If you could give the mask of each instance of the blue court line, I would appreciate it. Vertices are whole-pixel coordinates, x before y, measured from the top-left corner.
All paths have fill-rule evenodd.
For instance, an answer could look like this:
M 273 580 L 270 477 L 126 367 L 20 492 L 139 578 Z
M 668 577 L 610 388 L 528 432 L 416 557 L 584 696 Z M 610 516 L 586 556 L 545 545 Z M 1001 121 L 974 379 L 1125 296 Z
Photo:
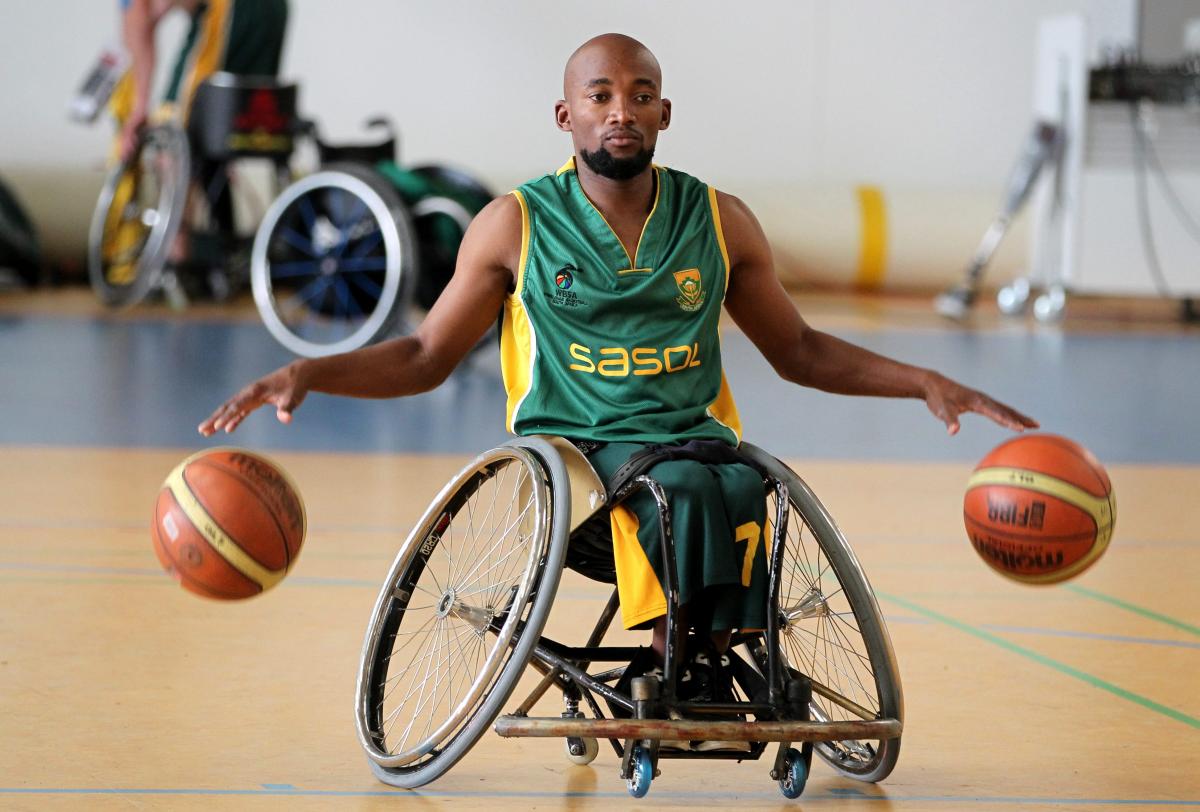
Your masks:
M 147 521 L 75 520 L 50 520 L 28 519 L 24 520 L 0 519 L 0 529 L 28 530 L 33 529 L 43 530 L 66 529 L 115 530 L 145 530 L 150 526 Z M 308 524 L 308 532 L 334 533 L 391 533 L 405 535 L 411 530 L 411 525 L 327 524 Z
M 0 570 L 91 574 L 109 576 L 116 575 L 133 576 L 143 578 L 164 579 L 164 573 L 162 569 L 125 567 L 103 567 L 83 565 L 47 565 L 18 562 L 0 562 Z M 308 586 L 342 586 L 379 588 L 380 582 L 376 580 L 307 576 L 291 576 L 287 581 L 289 585 Z
M 1200 643 L 1185 641 L 1045 628 L 1010 626 L 994 624 L 979 624 L 979 628 L 1003 633 L 1054 636 L 1133 644 L 1141 644 L 1194 649 L 1200 649 Z M 48 573 L 75 573 L 100 576 L 129 576 L 160 580 L 168 584 L 173 582 L 163 579 L 163 570 L 154 568 L 112 567 L 81 565 L 56 565 L 0 561 L 0 570 Z M 311 587 L 344 587 L 377 589 L 381 583 L 376 580 L 293 575 L 286 580 L 289 585 Z M 560 590 L 557 597 L 567 600 L 603 600 L 605 596 L 577 590 Z M 928 624 L 934 621 L 924 617 L 887 615 L 887 623 L 908 624 Z
M 617 799 L 628 801 L 630 796 L 624 792 L 562 791 L 445 791 L 427 790 L 411 791 L 386 789 L 372 790 L 310 790 L 286 788 L 291 785 L 264 785 L 262 789 L 136 788 L 0 788 L 0 795 L 191 796 L 328 797 L 373 797 L 463 799 Z M 1051 804 L 1068 806 L 1153 806 L 1200 807 L 1200 799 L 1138 799 L 1025 796 L 943 795 L 896 795 L 884 792 L 877 795 L 867 794 L 858 790 L 833 788 L 828 791 L 805 794 L 800 799 L 801 803 L 828 801 L 876 801 L 892 804 L 915 803 L 936 803 L 953 804 L 980 803 L 1013 806 L 1033 804 Z M 765 800 L 781 803 L 779 792 L 726 793 L 673 791 L 655 791 L 653 798 L 680 800 L 726 800 L 730 801 Z
M 1187 714 L 1154 701 L 1069 665 L 1014 643 L 980 628 L 937 612 L 900 597 L 877 591 L 877 595 L 887 600 L 897 603 L 914 612 L 983 640 L 1082 681 L 1088 684 L 1192 727 L 1200 730 L 1200 720 Z

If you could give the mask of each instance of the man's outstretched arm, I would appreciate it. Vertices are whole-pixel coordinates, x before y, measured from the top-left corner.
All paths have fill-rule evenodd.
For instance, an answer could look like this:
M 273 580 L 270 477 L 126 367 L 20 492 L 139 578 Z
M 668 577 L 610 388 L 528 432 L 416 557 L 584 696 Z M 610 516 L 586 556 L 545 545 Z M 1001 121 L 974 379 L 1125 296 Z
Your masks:
M 984 394 L 949 379 L 934 371 L 895 361 L 812 328 L 803 320 L 776 276 L 769 244 L 756 218 L 745 204 L 733 196 L 718 193 L 718 203 L 732 269 L 725 305 L 734 320 L 784 380 L 838 394 L 921 398 L 952 435 L 959 431 L 959 415 L 974 411 L 1016 431 L 1039 426 L 1035 420 Z
M 277 418 L 286 424 L 309 391 L 365 398 L 387 398 L 414 394 L 437 388 L 489 329 L 499 313 L 511 284 L 520 253 L 521 215 L 518 202 L 508 195 L 491 202 L 471 223 L 460 248 L 455 272 L 446 288 L 417 330 L 412 334 L 342 354 L 320 358 L 297 360 L 247 385 L 219 407 L 197 429 L 207 437 L 217 431 L 232 432 L 253 410 L 268 404 L 276 407 Z

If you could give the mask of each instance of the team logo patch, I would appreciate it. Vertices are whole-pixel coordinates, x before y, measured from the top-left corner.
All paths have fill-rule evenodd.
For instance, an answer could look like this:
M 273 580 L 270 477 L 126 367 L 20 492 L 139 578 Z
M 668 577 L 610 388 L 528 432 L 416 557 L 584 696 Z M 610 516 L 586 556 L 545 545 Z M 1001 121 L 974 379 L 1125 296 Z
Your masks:
M 554 274 L 554 288 L 544 291 L 545 296 L 551 304 L 558 307 L 573 308 L 586 306 L 586 302 L 579 296 L 577 291 L 572 289 L 575 285 L 576 275 L 582 272 L 580 268 L 568 262 L 558 269 Z
M 706 294 L 702 287 L 701 275 L 698 268 L 693 268 L 674 272 L 674 278 L 680 295 L 676 297 L 676 301 L 682 310 L 689 312 L 693 312 L 699 309 L 703 305 Z

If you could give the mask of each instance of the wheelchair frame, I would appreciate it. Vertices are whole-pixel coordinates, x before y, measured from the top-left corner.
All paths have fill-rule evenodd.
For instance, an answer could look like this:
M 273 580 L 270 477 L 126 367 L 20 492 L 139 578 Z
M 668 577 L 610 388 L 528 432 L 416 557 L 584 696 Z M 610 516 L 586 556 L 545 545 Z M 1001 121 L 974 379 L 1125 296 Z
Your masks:
M 500 736 L 564 737 L 569 759 L 584 765 L 596 756 L 599 738 L 610 739 L 631 795 L 644 796 L 663 758 L 759 759 L 772 741 L 780 743 L 769 772 L 787 798 L 798 797 L 806 781 L 814 749 L 840 773 L 860 780 L 881 781 L 895 765 L 903 723 L 903 699 L 891 644 L 870 587 L 845 539 L 810 489 L 780 461 L 746 442 L 738 450 L 765 473 L 764 487 L 775 505 L 768 574 L 768 629 L 735 634 L 729 649 L 744 699 L 721 704 L 678 701 L 673 692 L 680 659 L 674 632 L 679 612 L 669 505 L 660 485 L 650 475 L 639 475 L 610 495 L 580 450 L 562 438 L 522 437 L 478 456 L 444 487 L 403 545 L 375 604 L 364 643 L 356 695 L 357 731 L 376 775 L 387 784 L 415 788 L 439 777 L 464 755 L 492 722 Z M 591 673 L 594 663 L 629 663 L 643 648 L 600 645 L 619 607 L 615 590 L 584 646 L 568 646 L 541 636 L 573 532 L 600 509 L 618 504 L 639 488 L 649 490 L 657 504 L 663 552 L 668 634 L 662 682 L 650 677 L 634 678 L 627 695 L 608 685 L 622 677 L 624 666 Z M 510 463 L 520 469 L 513 493 L 522 504 L 517 524 L 504 519 L 501 525 L 528 530 L 500 561 L 522 552 L 526 563 L 520 578 L 491 587 L 491 602 L 468 598 L 483 591 L 457 583 L 453 561 L 438 580 L 437 550 L 443 547 L 465 549 L 470 539 L 455 538 L 454 518 L 466 515 L 470 532 L 477 518 L 471 499 L 499 480 Z M 446 639 L 447 659 L 454 658 L 450 637 L 460 649 L 494 636 L 486 661 L 459 702 L 452 696 L 456 675 L 444 675 L 430 647 L 423 676 L 409 675 L 409 692 L 388 715 L 384 708 L 414 666 L 401 656 L 410 639 L 431 623 Z M 866 651 L 871 687 L 853 673 L 818 673 L 822 666 L 786 641 L 794 626 L 824 619 L 833 625 L 840 647 L 854 647 L 844 628 L 858 631 Z M 680 739 L 750 741 L 749 751 L 665 750 L 660 742 Z M 513 712 L 496 718 L 528 664 L 542 674 L 541 681 Z M 550 688 L 562 689 L 566 708 L 561 718 L 527 716 Z M 801 562 L 797 553 L 807 527 L 827 561 Z M 447 717 L 435 726 L 432 713 L 412 746 L 404 747 L 429 702 L 435 711 L 444 703 Z M 412 696 L 421 697 L 399 743 L 391 728 Z M 407 613 L 432 607 L 433 613 L 416 631 L 400 632 Z M 781 608 L 781 584 L 788 579 L 788 601 L 798 572 L 803 593 Z M 852 626 L 830 606 L 840 590 L 856 625 Z M 628 711 L 630 718 L 606 718 L 597 698 Z M 419 592 L 438 602 L 427 608 L 412 605 Z M 820 590 L 824 573 L 836 579 L 838 590 Z M 793 511 L 804 526 L 793 535 L 788 532 Z M 595 718 L 583 719 L 579 702 L 586 702 Z M 432 700 L 418 692 L 433 679 Z M 748 663 L 734 652 L 740 646 L 749 653 Z M 488 516 L 496 509 L 497 493 L 493 491 Z M 753 714 L 755 722 L 729 719 Z M 456 621 L 464 631 L 449 631 Z

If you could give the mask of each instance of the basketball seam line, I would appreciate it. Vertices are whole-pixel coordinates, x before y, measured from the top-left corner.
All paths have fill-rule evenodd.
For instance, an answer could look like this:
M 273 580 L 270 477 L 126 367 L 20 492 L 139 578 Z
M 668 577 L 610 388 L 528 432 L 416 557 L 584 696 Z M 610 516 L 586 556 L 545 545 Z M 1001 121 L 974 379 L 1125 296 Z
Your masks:
M 206 458 L 198 460 L 193 464 L 203 464 L 226 472 L 235 477 L 247 487 L 254 495 L 257 500 L 265 509 L 265 513 L 270 517 L 278 532 L 283 549 L 285 561 L 283 567 L 285 571 L 290 571 L 293 560 L 288 544 L 288 536 L 270 505 L 260 492 L 253 481 L 237 470 Z M 301 527 L 301 539 L 305 530 Z
M 155 531 L 159 544 L 157 545 L 172 563 L 174 575 L 182 581 L 186 581 L 207 593 L 206 597 L 210 597 L 222 599 L 240 599 L 247 596 L 211 588 L 209 585 L 193 577 L 182 568 L 179 559 L 166 544 L 162 542 L 160 531 L 162 514 L 156 500 L 155 511 Z M 258 586 L 261 593 L 263 587 L 241 571 L 234 568 L 236 572 L 254 586 Z M 183 508 L 173 491 L 168 488 L 168 495 L 182 511 Z
M 968 481 L 967 492 L 977 487 L 988 485 L 996 485 L 1027 489 L 1059 498 L 1091 515 L 1100 533 L 1107 523 L 1110 527 L 1115 520 L 1115 505 L 1111 493 L 1101 496 L 1096 496 L 1077 486 L 1060 478 L 1040 472 L 1013 466 L 990 466 L 974 471 Z M 1011 472 L 1018 472 L 1029 477 L 1033 481 L 1013 481 Z M 1108 513 L 1108 523 L 1102 522 L 1106 512 Z
M 201 504 L 183 475 L 182 465 L 171 472 L 167 480 L 167 485 L 176 498 L 185 514 L 209 544 L 212 549 L 238 571 L 258 584 L 265 590 L 278 583 L 286 574 L 286 570 L 271 570 L 258 562 L 242 549 Z M 210 526 L 217 535 L 216 539 L 210 538 L 204 530 L 205 525 Z M 180 498 L 177 488 L 181 488 L 190 499 L 186 500 Z

